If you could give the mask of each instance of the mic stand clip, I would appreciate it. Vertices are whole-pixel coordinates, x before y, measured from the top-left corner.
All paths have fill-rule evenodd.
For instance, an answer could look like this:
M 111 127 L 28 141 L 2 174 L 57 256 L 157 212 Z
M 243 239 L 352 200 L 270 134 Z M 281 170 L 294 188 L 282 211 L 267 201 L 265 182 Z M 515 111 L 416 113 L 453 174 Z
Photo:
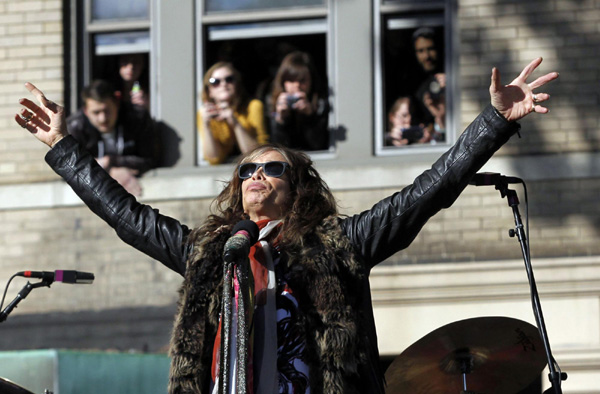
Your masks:
M 26 298 L 31 291 L 36 288 L 43 287 L 50 287 L 54 280 L 52 279 L 44 279 L 40 282 L 32 284 L 28 281 L 26 285 L 21 289 L 15 298 L 0 314 L 0 323 L 6 320 L 8 316 L 12 311 L 22 300 Z

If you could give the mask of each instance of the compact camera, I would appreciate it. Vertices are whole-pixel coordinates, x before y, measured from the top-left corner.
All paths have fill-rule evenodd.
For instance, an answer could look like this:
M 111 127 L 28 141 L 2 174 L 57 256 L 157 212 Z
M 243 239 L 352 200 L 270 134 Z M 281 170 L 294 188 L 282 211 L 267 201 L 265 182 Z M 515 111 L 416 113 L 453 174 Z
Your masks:
M 413 143 L 419 141 L 424 135 L 424 131 L 422 127 L 420 126 L 410 126 L 412 127 L 402 129 L 402 139 L 406 139 L 410 142 L 408 143 Z
M 414 125 L 416 126 L 411 126 L 407 128 L 402 128 L 402 139 L 408 140 L 409 145 L 419 141 L 424 135 L 424 131 L 422 126 Z M 388 134 L 386 137 L 386 145 L 393 145 L 393 138 Z
M 294 104 L 299 100 L 299 99 L 300 98 L 294 95 L 287 95 L 286 99 L 287 103 L 287 105 L 291 110 L 293 105 Z

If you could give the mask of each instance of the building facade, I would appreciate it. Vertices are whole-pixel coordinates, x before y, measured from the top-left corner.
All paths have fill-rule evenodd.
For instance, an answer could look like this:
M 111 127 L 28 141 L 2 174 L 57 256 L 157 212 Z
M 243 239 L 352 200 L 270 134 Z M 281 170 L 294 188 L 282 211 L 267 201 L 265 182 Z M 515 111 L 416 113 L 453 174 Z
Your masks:
M 541 90 L 551 94 L 550 114 L 523 119 L 520 139 L 515 136 L 483 169 L 524 179 L 529 196 L 517 185 L 523 219 L 528 212 L 532 260 L 554 357 L 570 377 L 562 386 L 565 393 L 599 393 L 600 341 L 600 131 L 599 94 L 600 4 L 593 0 L 419 0 L 201 1 L 133 1 L 129 8 L 116 1 L 0 0 L 0 188 L 0 272 L 6 283 L 16 271 L 70 269 L 96 273 L 93 286 L 59 285 L 33 291 L 3 324 L 2 350 L 54 347 L 162 351 L 167 347 L 181 277 L 121 242 L 103 222 L 94 216 L 42 160 L 47 149 L 13 122 L 19 98 L 28 96 L 23 84 L 29 80 L 73 113 L 81 103 L 77 92 L 92 79 L 107 76 L 115 57 L 123 53 L 143 53 L 147 60 L 152 116 L 169 130 L 168 151 L 164 166 L 142 177 L 143 201 L 191 226 L 199 225 L 209 212 L 210 203 L 233 170 L 231 163 L 212 167 L 202 160 L 195 121 L 203 72 L 215 61 L 225 59 L 239 67 L 254 94 L 286 46 L 311 53 L 328 89 L 330 146 L 327 150 L 310 152 L 318 169 L 332 189 L 344 214 L 357 213 L 406 185 L 440 156 L 487 103 L 491 67 L 498 67 L 506 84 L 531 60 L 541 55 L 545 60 L 532 78 L 556 69 L 561 78 Z M 452 207 L 433 217 L 410 247 L 393 256 L 373 272 L 371 280 L 381 354 L 389 360 L 432 330 L 454 321 L 481 316 L 509 316 L 535 324 L 519 241 L 507 233 L 515 226 L 512 209 L 494 188 L 469 186 Z M 418 144 L 399 148 L 386 146 L 387 114 L 394 98 L 403 94 L 415 63 L 409 35 L 423 25 L 435 30 L 447 80 L 445 135 L 437 144 Z M 16 278 L 9 286 L 5 306 L 26 281 Z

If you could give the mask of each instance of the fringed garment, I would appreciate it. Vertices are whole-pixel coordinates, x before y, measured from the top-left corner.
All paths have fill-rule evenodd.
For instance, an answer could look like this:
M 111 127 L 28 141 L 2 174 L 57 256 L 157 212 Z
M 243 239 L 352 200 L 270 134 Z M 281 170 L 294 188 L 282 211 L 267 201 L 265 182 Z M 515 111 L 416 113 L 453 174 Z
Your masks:
M 310 385 L 312 393 L 344 394 L 360 392 L 359 365 L 367 363 L 364 335 L 359 335 L 362 324 L 360 316 L 361 305 L 360 298 L 366 278 L 363 265 L 359 263 L 348 240 L 342 233 L 335 216 L 327 219 L 304 239 L 304 246 L 295 250 L 283 250 L 281 260 L 288 283 L 298 298 L 300 317 L 297 322 L 306 339 L 305 360 L 310 369 Z M 214 340 L 218 327 L 222 293 L 222 253 L 224 245 L 230 234 L 231 228 L 220 228 L 217 232 L 200 239 L 194 246 L 195 251 L 188 262 L 184 282 L 180 290 L 180 296 L 170 351 L 172 359 L 169 388 L 169 394 L 208 394 Z

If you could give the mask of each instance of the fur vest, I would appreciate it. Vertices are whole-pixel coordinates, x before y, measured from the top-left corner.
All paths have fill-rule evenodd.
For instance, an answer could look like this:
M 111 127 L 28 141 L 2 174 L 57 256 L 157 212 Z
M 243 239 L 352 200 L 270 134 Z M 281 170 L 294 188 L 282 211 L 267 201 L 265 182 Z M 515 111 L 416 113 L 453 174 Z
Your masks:
M 282 251 L 280 264 L 284 264 L 287 279 L 299 302 L 299 327 L 306 335 L 306 361 L 310 368 L 310 386 L 313 393 L 343 394 L 356 393 L 360 391 L 359 367 L 367 362 L 364 335 L 358 334 L 363 330 L 360 309 L 361 287 L 365 286 L 366 276 L 363 265 L 359 262 L 348 239 L 342 234 L 336 217 L 330 217 L 304 238 L 304 245 L 300 248 Z M 169 394 L 208 394 L 214 339 L 218 328 L 222 290 L 222 251 L 231 229 L 222 228 L 198 241 L 194 246 L 195 251 L 188 262 L 184 281 L 180 291 L 180 298 L 171 343 L 170 354 L 172 358 L 169 387 Z

